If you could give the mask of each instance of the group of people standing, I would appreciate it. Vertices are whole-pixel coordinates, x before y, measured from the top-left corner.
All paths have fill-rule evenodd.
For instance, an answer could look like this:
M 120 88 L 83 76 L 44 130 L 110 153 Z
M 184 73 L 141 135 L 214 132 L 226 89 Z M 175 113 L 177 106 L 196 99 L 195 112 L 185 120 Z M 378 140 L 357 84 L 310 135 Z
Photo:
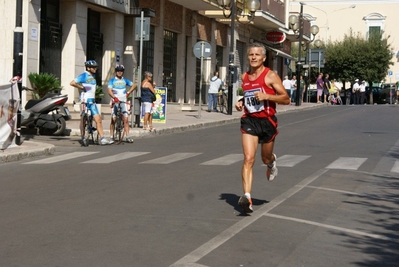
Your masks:
M 87 70 L 70 82 L 70 85 L 80 90 L 80 101 L 82 104 L 81 116 L 85 110 L 90 110 L 92 116 L 96 124 L 96 128 L 100 137 L 99 141 L 101 145 L 106 145 L 114 143 L 112 134 L 115 126 L 116 116 L 119 106 L 123 115 L 124 129 L 126 136 L 125 142 L 133 143 L 133 138 L 130 137 L 129 132 L 127 97 L 137 88 L 137 84 L 133 84 L 133 82 L 123 76 L 125 69 L 123 65 L 119 64 L 115 66 L 115 76 L 108 81 L 108 94 L 111 98 L 111 111 L 110 138 L 105 137 L 102 123 L 102 119 L 95 101 L 95 93 L 97 84 L 95 76 L 99 64 L 94 60 L 89 60 L 85 62 L 85 69 Z M 144 119 L 144 130 L 153 130 L 152 121 L 152 114 L 153 100 L 152 95 L 155 95 L 155 83 L 152 82 L 152 73 L 147 71 L 144 74 L 145 77 L 141 83 L 141 101 L 145 112 Z M 81 120 L 82 145 L 87 147 L 88 143 L 83 133 L 84 129 Z
M 325 74 L 323 77 L 323 73 L 319 73 L 317 80 L 316 78 L 317 98 L 317 103 L 324 103 L 328 103 L 329 100 L 331 95 L 334 95 L 335 97 L 340 99 L 340 94 L 341 86 L 337 83 L 338 82 L 334 79 L 330 81 L 329 76 L 329 74 Z M 323 97 L 323 102 L 321 100 Z
M 297 79 L 296 75 L 293 75 L 290 81 L 288 75 L 286 75 L 282 83 L 288 94 L 291 100 L 291 102 L 295 103 L 296 101 L 298 89 L 297 91 Z M 302 74 L 300 77 L 299 84 L 300 82 L 299 94 L 299 98 L 300 102 L 302 102 L 304 97 L 304 94 L 306 90 L 306 84 L 304 80 Z
M 359 84 L 359 79 L 356 79 L 355 82 L 352 87 L 353 100 L 353 104 L 357 105 L 360 104 L 366 104 L 366 81 L 364 80 L 360 83 Z

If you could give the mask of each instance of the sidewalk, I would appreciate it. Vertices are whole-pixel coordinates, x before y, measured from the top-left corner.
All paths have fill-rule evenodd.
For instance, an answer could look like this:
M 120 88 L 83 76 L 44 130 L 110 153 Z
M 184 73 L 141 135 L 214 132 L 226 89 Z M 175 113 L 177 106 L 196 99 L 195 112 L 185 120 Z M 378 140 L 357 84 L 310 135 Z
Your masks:
M 200 117 L 198 111 L 181 111 L 175 108 L 167 111 L 166 119 L 166 123 L 154 123 L 155 131 L 150 132 L 146 131 L 141 128 L 130 128 L 130 135 L 134 138 L 138 138 L 146 136 L 168 134 L 205 127 L 210 127 L 233 122 L 239 122 L 242 112 L 233 111 L 232 115 L 228 115 L 214 112 L 209 113 L 204 110 L 201 110 Z M 54 145 L 41 142 L 29 141 L 23 141 L 22 145 L 12 147 L 0 152 L 0 164 L 6 162 L 17 161 L 26 158 L 44 155 L 49 155 L 55 153 L 55 147 Z M 296 106 L 291 103 L 291 105 L 277 105 L 277 115 L 287 112 L 298 110 L 318 108 L 327 106 L 322 104 L 308 103 L 304 103 L 300 106 Z M 79 124 L 79 120 L 71 120 L 67 122 L 67 131 L 70 136 L 80 136 Z M 105 114 L 103 121 L 105 137 L 110 137 L 109 131 L 110 116 Z M 204 104 L 203 109 L 207 109 Z M 140 126 L 143 126 L 141 122 Z M 22 135 L 22 140 L 24 140 Z

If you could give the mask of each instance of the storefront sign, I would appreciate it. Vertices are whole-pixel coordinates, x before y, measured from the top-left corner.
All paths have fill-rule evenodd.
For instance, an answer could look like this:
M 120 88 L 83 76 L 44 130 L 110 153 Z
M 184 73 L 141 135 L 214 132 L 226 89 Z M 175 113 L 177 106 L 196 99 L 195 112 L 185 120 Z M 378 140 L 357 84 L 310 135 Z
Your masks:
M 278 31 L 269 31 L 271 32 L 267 32 L 265 38 L 266 36 L 266 41 L 270 43 L 276 44 L 283 43 L 285 41 L 286 37 L 285 33 Z
M 167 101 L 166 103 L 167 97 L 167 88 L 165 87 L 154 87 L 155 91 L 156 99 L 153 103 L 152 110 L 152 119 L 153 123 L 165 123 L 166 121 L 166 107 Z M 144 110 L 144 106 L 142 106 L 141 113 L 141 120 L 143 123 L 144 119 L 144 114 L 145 114 Z
M 98 5 L 103 6 L 116 11 L 129 14 L 130 12 L 130 5 L 129 1 L 132 1 L 130 0 L 87 0 L 85 1 L 90 2 Z

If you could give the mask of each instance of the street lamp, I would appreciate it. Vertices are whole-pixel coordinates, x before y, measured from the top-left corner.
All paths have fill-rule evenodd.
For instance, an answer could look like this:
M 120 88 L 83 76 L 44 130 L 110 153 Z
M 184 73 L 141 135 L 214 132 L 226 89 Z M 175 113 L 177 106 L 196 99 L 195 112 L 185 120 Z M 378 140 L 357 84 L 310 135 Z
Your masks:
M 296 106 L 300 106 L 301 105 L 300 98 L 301 97 L 300 90 L 300 83 L 301 67 L 302 63 L 300 62 L 301 60 L 302 45 L 304 44 L 302 43 L 303 37 L 303 19 L 304 21 L 303 12 L 303 5 L 307 5 L 305 3 L 301 2 L 300 1 L 301 8 L 300 6 L 300 11 L 299 16 L 293 15 L 289 15 L 289 20 L 290 28 L 295 32 L 299 31 L 299 35 L 298 58 L 296 70 L 297 82 L 297 87 L 296 91 L 295 102 Z M 314 37 L 309 41 L 313 41 L 315 36 L 316 36 L 319 31 L 319 27 L 316 25 L 312 25 L 310 29 L 311 33 Z
M 231 18 L 230 50 L 229 57 L 229 78 L 230 76 L 228 87 L 228 97 L 227 114 L 232 116 L 233 90 L 233 85 L 236 75 L 235 58 L 234 60 L 235 52 L 234 46 L 235 42 L 235 25 L 237 7 L 236 4 L 236 0 L 217 0 L 218 4 L 223 8 L 223 14 L 225 18 Z M 260 5 L 259 0 L 244 0 L 243 5 L 244 9 L 237 13 L 240 13 L 237 19 L 240 23 L 240 17 L 246 17 L 247 23 L 252 22 L 254 18 L 254 13 L 259 9 Z M 226 14 L 226 10 L 230 10 L 230 14 Z

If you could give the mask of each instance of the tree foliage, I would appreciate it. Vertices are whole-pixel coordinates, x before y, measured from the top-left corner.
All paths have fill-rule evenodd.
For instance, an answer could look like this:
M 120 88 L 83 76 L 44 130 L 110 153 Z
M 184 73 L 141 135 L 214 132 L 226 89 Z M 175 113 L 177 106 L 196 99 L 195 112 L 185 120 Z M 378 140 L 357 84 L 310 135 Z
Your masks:
M 359 32 L 356 36 L 351 30 L 349 34 L 345 35 L 343 40 L 332 43 L 325 46 L 325 67 L 324 72 L 329 73 L 331 78 L 335 78 L 344 82 L 349 81 L 353 81 L 356 79 L 364 80 L 368 81 L 370 85 L 374 82 L 380 82 L 384 80 L 389 69 L 389 65 L 393 65 L 390 45 L 388 41 L 389 37 L 383 38 L 382 33 L 376 34 L 371 34 L 368 39 L 362 37 Z

